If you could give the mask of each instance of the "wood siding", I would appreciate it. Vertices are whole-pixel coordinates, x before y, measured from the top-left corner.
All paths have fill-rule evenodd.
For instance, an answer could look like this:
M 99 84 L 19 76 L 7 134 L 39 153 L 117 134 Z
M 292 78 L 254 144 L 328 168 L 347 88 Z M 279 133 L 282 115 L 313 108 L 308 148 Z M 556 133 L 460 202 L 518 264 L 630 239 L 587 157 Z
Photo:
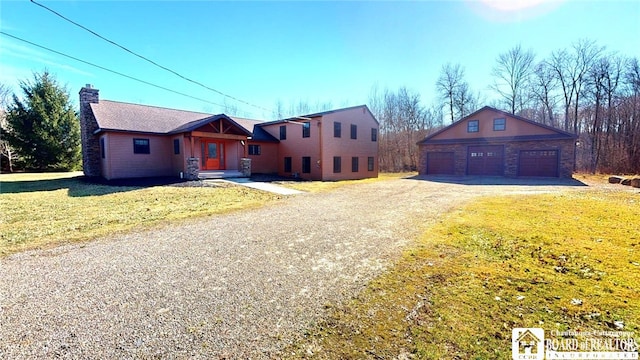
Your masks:
M 105 158 L 101 160 L 102 175 L 107 179 L 146 177 L 173 176 L 180 176 L 175 171 L 172 163 L 173 145 L 171 137 L 145 134 L 138 134 L 118 133 L 113 132 L 102 135 L 105 140 Z M 135 154 L 133 150 L 133 138 L 140 139 L 149 139 L 150 154 Z
M 322 180 L 336 180 L 359 179 L 377 177 L 379 169 L 378 164 L 378 141 L 371 141 L 371 128 L 378 129 L 378 124 L 366 107 L 358 107 L 328 114 L 322 117 L 322 165 Z M 341 157 L 341 173 L 333 173 L 333 157 Z M 334 137 L 334 122 L 341 122 L 341 138 Z M 352 157 L 358 157 L 358 172 L 352 172 Z M 370 172 L 367 168 L 368 157 L 374 157 L 374 170 Z M 357 125 L 357 139 L 351 139 L 351 125 Z
M 508 137 L 528 135 L 552 135 L 557 133 L 555 131 L 508 116 L 486 109 L 467 119 L 463 120 L 439 134 L 436 135 L 429 140 L 471 139 L 476 138 Z M 506 118 L 505 130 L 501 131 L 493 131 L 493 121 L 500 118 Z M 468 121 L 478 120 L 479 127 L 478 132 L 467 132 Z

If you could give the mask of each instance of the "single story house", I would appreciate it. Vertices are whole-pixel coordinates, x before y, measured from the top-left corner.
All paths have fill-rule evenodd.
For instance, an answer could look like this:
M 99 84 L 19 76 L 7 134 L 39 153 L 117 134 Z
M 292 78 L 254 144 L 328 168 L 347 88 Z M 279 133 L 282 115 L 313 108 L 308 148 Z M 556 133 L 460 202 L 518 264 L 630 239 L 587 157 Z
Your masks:
M 86 176 L 109 179 L 168 176 L 195 178 L 208 174 L 229 172 L 233 175 L 256 173 L 276 174 L 312 180 L 336 180 L 378 177 L 378 123 L 366 105 L 321 112 L 275 121 L 251 120 L 223 114 L 211 114 L 99 99 L 99 91 L 88 84 L 80 90 L 80 115 L 83 167 Z
M 535 122 L 531 120 L 487 106 L 428 136 L 418 143 L 419 149 L 419 173 L 426 175 L 473 175 L 519 177 L 553 177 L 570 178 L 574 169 L 576 136 L 571 133 Z

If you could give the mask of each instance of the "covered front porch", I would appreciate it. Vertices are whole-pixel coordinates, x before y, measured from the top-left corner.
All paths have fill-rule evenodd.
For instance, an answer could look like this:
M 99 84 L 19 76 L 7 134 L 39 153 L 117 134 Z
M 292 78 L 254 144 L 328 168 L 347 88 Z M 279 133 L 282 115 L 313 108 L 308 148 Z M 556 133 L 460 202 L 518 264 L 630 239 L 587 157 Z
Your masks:
M 206 179 L 249 176 L 251 171 L 250 161 L 247 157 L 248 153 L 248 147 L 247 143 L 251 136 L 250 132 L 225 115 L 217 115 L 212 117 L 199 120 L 186 126 L 182 130 L 183 137 L 185 144 L 185 178 L 190 179 Z

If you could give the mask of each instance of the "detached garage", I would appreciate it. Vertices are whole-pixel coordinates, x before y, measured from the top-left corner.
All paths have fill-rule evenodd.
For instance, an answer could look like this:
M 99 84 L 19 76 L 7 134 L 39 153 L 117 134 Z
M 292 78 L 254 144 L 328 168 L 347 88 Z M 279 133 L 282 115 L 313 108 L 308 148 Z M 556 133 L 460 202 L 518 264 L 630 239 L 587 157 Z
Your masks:
M 418 143 L 420 156 L 419 173 L 425 175 L 458 175 L 525 177 L 572 177 L 576 136 L 568 132 L 548 126 L 487 106 L 443 129 L 427 137 Z

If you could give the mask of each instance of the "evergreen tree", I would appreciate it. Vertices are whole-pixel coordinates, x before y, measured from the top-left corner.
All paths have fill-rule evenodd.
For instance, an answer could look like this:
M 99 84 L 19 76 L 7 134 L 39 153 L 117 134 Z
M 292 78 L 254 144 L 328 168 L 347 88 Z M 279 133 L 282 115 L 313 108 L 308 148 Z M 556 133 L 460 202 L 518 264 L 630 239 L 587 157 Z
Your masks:
M 34 73 L 34 78 L 32 82 L 21 82 L 20 87 L 25 96 L 22 100 L 14 93 L 13 101 L 8 110 L 6 121 L 7 128 L 3 130 L 4 138 L 19 155 L 26 169 L 41 170 L 77 170 L 80 166 L 80 133 L 78 117 L 69 100 L 69 96 L 65 88 L 59 85 L 53 76 L 46 69 L 42 74 Z

